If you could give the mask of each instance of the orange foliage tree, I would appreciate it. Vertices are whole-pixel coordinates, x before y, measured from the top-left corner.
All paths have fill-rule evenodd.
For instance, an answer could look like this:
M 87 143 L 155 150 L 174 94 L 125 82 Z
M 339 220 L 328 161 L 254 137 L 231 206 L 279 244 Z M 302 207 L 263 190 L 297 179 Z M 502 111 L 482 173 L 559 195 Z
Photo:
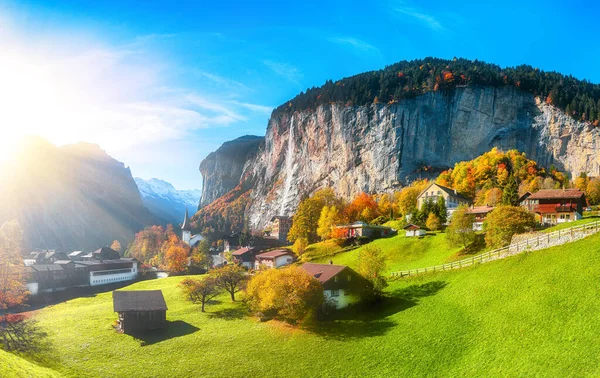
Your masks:
M 378 206 L 373 196 L 363 192 L 356 196 L 353 200 L 346 208 L 345 212 L 350 222 L 360 220 L 365 222 L 369 222 L 379 216 L 378 211 Z

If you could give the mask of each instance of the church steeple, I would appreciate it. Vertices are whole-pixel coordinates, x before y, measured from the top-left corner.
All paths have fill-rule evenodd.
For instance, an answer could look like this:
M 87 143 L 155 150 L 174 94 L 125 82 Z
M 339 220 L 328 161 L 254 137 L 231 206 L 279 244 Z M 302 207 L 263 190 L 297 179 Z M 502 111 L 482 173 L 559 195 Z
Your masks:
M 184 221 L 181 228 L 184 231 L 191 231 L 191 223 L 188 216 L 188 211 L 186 206 Z

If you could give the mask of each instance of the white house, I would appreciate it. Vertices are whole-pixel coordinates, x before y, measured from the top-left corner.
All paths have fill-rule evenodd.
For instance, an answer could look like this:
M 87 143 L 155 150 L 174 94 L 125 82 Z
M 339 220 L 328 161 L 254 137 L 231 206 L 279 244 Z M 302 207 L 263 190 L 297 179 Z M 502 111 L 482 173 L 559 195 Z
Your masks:
M 406 237 L 416 237 L 423 236 L 427 233 L 417 225 L 411 223 L 404 227 L 404 230 L 406 230 Z
M 430 201 L 437 203 L 442 198 L 444 199 L 449 219 L 458 206 L 463 205 L 468 205 L 471 201 L 457 192 L 455 189 L 448 188 L 432 182 L 417 198 L 417 203 L 418 209 L 421 209 L 425 202 Z
M 294 260 L 294 255 L 290 251 L 281 249 L 271 251 L 262 253 L 255 256 L 255 262 L 254 267 L 255 269 L 266 268 L 270 269 L 275 268 L 279 268 L 283 266 L 291 264 Z
M 185 213 L 184 221 L 182 225 L 182 241 L 189 245 L 193 247 L 202 240 L 204 239 L 200 234 L 192 235 L 191 232 L 191 221 L 189 220 L 187 207 Z
M 361 292 L 366 289 L 367 283 L 365 279 L 349 267 L 342 265 L 306 263 L 300 267 L 320 282 L 323 287 L 323 291 L 326 302 L 330 303 L 337 309 L 341 309 L 347 307 L 348 305 L 359 301 Z

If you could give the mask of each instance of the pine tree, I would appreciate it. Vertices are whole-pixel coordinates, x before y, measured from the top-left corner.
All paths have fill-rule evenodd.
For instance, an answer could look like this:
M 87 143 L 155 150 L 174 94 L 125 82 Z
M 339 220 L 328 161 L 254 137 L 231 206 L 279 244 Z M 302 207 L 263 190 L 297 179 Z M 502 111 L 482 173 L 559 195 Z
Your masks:
M 514 175 L 511 175 L 503 191 L 502 198 L 502 204 L 512 206 L 516 206 L 518 202 L 519 197 L 518 190 L 518 184 L 516 179 Z

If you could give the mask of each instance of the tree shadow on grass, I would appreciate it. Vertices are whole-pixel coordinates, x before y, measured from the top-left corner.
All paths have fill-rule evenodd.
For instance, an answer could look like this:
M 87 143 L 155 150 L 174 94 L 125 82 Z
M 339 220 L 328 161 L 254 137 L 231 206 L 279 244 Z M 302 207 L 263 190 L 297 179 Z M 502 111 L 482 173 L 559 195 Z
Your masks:
M 199 330 L 200 329 L 186 322 L 179 320 L 174 321 L 167 321 L 166 328 L 133 333 L 131 336 L 140 341 L 140 345 L 143 346 L 152 345 L 167 340 L 191 334 Z
M 323 337 L 342 341 L 370 337 L 381 336 L 387 333 L 391 328 L 395 327 L 396 323 L 388 318 L 393 315 L 418 305 L 420 298 L 434 295 L 446 286 L 447 282 L 439 281 L 435 281 L 419 285 L 417 284 L 390 292 L 380 300 L 374 303 L 367 303 L 352 305 L 345 309 L 336 311 L 324 319 L 306 327 L 307 330 Z
M 227 320 L 237 320 L 242 319 L 248 315 L 248 309 L 240 307 L 235 308 L 230 308 L 212 312 L 208 314 L 209 318 L 213 318 Z

